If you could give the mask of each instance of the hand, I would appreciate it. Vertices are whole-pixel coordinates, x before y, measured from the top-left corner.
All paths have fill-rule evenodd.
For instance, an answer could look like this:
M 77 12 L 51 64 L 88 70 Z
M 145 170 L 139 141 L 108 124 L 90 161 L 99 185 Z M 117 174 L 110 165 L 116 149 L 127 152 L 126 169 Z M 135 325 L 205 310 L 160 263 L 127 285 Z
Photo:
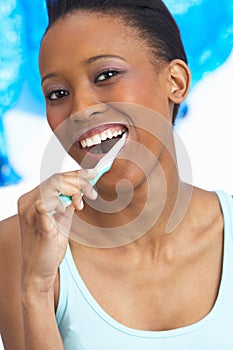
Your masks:
M 30 289 L 36 289 L 37 292 L 46 292 L 53 291 L 56 275 L 60 264 L 65 254 L 74 211 L 78 211 L 83 209 L 83 195 L 92 200 L 96 200 L 97 194 L 88 181 L 98 175 L 95 170 L 82 170 L 55 175 L 30 192 L 24 195 L 19 199 L 18 204 L 19 219 L 22 251 L 22 267 L 21 278 L 23 290 Z M 72 204 L 65 209 L 59 197 L 60 193 L 72 197 Z M 52 212 L 57 212 L 53 216 Z

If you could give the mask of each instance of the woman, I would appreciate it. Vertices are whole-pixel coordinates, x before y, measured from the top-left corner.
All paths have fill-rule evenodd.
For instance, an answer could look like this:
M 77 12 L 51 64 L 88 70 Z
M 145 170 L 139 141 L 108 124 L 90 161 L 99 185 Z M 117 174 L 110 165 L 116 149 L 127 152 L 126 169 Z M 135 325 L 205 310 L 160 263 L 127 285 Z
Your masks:
M 19 199 L 19 214 L 1 223 L 0 283 L 0 327 L 5 349 L 12 349 L 135 349 L 232 349 L 233 339 L 230 330 L 233 311 L 233 284 L 232 207 L 230 195 L 220 192 L 208 192 L 182 183 L 177 170 L 172 131 L 179 105 L 187 97 L 190 81 L 190 75 L 184 50 L 176 24 L 161 0 L 110 1 L 51 1 L 47 0 L 49 25 L 42 41 L 40 56 L 40 69 L 49 125 L 72 156 L 84 169 L 53 176 Z M 89 182 L 98 174 L 92 168 L 112 144 L 105 149 L 104 136 L 111 139 L 116 131 L 127 136 L 124 146 L 109 171 L 100 178 L 94 189 Z M 59 198 L 60 193 L 72 197 L 72 204 L 65 209 Z M 101 146 L 94 146 L 100 136 Z M 117 238 L 127 237 L 125 241 Z

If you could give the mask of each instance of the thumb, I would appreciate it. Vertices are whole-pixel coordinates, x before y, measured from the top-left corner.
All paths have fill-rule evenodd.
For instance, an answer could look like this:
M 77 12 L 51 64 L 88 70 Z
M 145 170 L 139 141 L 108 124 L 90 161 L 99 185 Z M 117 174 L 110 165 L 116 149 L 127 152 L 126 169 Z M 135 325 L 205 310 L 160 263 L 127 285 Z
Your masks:
M 71 205 L 65 208 L 67 209 L 62 213 L 56 213 L 54 216 L 54 218 L 58 227 L 58 231 L 59 230 L 61 234 L 66 235 L 64 236 L 69 237 L 73 219 L 73 214 L 74 216 L 75 208 L 72 206 L 74 205 Z

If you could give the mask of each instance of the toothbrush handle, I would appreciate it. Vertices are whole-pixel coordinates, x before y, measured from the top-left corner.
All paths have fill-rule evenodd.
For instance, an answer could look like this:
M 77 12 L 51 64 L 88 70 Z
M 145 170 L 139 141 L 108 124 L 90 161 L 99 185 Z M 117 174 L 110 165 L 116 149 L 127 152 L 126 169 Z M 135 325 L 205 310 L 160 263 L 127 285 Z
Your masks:
M 102 169 L 101 168 L 98 172 L 97 176 L 93 179 L 92 179 L 89 181 L 92 186 L 94 186 L 100 178 L 104 174 L 110 170 L 113 162 L 112 162 L 108 164 L 106 164 Z
M 72 202 L 72 197 L 60 194 L 59 197 L 61 201 L 64 206 L 65 207 L 69 206 Z
M 110 170 L 112 163 L 112 162 L 108 164 L 98 172 L 97 176 L 89 181 L 92 186 L 94 186 L 103 174 L 104 174 Z M 65 207 L 69 206 L 72 202 L 72 197 L 61 194 L 60 193 L 59 197 Z
M 89 181 L 92 186 L 94 186 L 103 174 L 104 174 L 109 171 L 117 154 L 123 146 L 125 142 L 126 138 L 126 132 L 122 137 L 110 150 L 97 164 L 95 168 L 99 171 L 98 172 L 97 176 Z M 72 199 L 70 196 L 66 196 L 61 194 L 59 197 L 65 207 L 66 207 L 72 203 Z

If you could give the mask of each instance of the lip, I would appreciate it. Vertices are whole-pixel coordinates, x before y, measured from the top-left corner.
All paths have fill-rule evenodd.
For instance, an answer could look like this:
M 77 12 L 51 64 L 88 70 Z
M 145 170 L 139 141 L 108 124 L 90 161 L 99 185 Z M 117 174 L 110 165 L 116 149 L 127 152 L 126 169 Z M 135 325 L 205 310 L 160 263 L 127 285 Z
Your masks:
M 127 125 L 122 123 L 116 123 L 111 123 L 103 124 L 96 126 L 84 129 L 80 132 L 76 133 L 73 138 L 74 139 L 73 144 L 74 142 L 75 146 L 79 148 L 85 156 L 88 156 L 88 159 L 93 159 L 95 163 L 99 161 L 106 153 L 93 153 L 89 152 L 86 148 L 82 148 L 80 142 L 81 139 L 87 135 L 92 135 L 89 133 L 93 132 L 96 133 L 97 131 L 100 132 L 108 129 L 111 127 L 118 125 L 125 127 L 127 129 L 126 134 L 126 138 L 125 143 L 120 152 L 119 151 L 119 155 L 125 148 L 130 139 L 129 129 Z
M 99 161 L 105 154 L 106 156 L 106 153 L 99 153 L 97 154 L 89 152 L 88 152 L 85 148 L 81 150 L 83 151 L 85 155 L 88 155 L 88 157 L 92 157 L 90 158 L 97 160 L 95 161 Z M 129 133 L 128 135 L 128 131 L 127 133 L 124 145 L 123 146 L 119 152 L 118 155 L 124 150 L 130 138 Z
M 118 122 L 116 122 L 112 123 L 100 124 L 98 125 L 90 126 L 78 132 L 72 137 L 73 143 L 79 144 L 80 141 L 85 138 L 91 137 L 102 132 L 111 128 L 117 125 L 121 126 L 127 129 L 128 131 L 128 128 L 126 124 Z

